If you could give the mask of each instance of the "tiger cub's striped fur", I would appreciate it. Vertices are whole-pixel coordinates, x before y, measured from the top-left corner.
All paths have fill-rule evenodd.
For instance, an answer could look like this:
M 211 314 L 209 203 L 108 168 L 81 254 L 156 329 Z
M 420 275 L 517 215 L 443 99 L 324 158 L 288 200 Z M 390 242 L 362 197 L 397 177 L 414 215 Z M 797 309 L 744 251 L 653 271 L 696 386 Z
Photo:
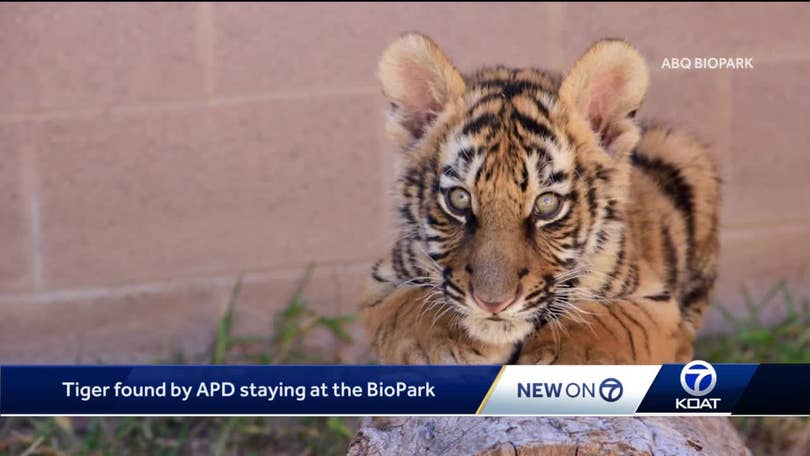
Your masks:
M 686 360 L 692 356 L 692 340 L 707 305 L 716 270 L 718 185 L 717 174 L 704 146 L 685 133 L 656 126 L 640 126 L 633 120 L 646 92 L 649 74 L 640 54 L 624 42 L 609 39 L 594 44 L 564 77 L 534 69 L 487 68 L 464 78 L 429 38 L 414 33 L 402 36 L 385 51 L 378 73 L 390 104 L 386 129 L 403 154 L 396 190 L 396 206 L 401 223 L 400 235 L 389 253 L 375 264 L 361 312 L 373 349 L 384 363 L 657 363 Z

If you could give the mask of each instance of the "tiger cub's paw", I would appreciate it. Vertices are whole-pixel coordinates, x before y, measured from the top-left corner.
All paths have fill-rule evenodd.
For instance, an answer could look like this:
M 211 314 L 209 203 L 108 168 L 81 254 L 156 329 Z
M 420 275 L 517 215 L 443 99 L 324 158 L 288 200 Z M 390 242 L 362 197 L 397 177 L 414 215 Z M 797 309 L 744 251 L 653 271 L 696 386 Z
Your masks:
M 624 356 L 625 352 L 621 351 L 608 350 L 601 347 L 598 340 L 577 339 L 564 336 L 558 339 L 550 331 L 546 330 L 538 333 L 525 343 L 517 364 L 554 364 L 567 365 L 590 364 L 631 364 L 632 360 L 628 356 Z
M 445 338 L 430 341 L 412 340 L 408 342 L 399 342 L 396 352 L 384 357 L 383 362 L 390 363 L 413 364 L 447 364 L 451 365 L 466 364 L 505 364 L 512 354 L 513 348 L 508 346 L 500 347 L 484 346 L 472 343 L 467 340 L 457 340 L 453 338 Z

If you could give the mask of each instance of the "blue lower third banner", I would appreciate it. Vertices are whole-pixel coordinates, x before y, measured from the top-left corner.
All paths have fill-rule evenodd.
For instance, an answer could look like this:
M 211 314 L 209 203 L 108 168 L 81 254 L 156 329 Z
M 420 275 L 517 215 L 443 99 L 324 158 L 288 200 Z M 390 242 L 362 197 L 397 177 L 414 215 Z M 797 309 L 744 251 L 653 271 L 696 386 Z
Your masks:
M 330 415 L 508 415 L 531 416 L 576 415 L 715 415 L 810 415 L 810 364 L 710 364 L 699 360 L 687 364 L 632 366 L 364 366 L 336 365 L 195 366 L 0 366 L 0 415 Z

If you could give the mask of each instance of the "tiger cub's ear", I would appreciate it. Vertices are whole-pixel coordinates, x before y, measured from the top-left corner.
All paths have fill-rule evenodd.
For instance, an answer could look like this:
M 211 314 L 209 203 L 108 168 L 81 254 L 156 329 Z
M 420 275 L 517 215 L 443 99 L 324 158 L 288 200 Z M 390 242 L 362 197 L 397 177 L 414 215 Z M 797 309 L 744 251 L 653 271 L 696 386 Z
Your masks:
M 633 120 L 636 111 L 640 106 L 648 88 L 649 74 L 645 61 L 638 51 L 628 44 L 619 40 L 603 40 L 593 44 L 576 63 L 564 78 L 560 88 L 560 99 L 568 106 L 587 120 L 591 129 L 597 134 L 603 147 L 613 154 L 621 155 L 629 153 L 639 140 L 639 131 Z
M 401 36 L 384 51 L 379 63 L 378 74 L 384 93 L 390 102 L 390 106 L 387 115 L 386 129 L 390 137 L 400 147 L 405 148 L 421 137 L 437 115 L 443 111 L 447 103 L 461 96 L 466 89 L 464 79 L 451 62 L 431 39 L 419 33 L 409 33 Z

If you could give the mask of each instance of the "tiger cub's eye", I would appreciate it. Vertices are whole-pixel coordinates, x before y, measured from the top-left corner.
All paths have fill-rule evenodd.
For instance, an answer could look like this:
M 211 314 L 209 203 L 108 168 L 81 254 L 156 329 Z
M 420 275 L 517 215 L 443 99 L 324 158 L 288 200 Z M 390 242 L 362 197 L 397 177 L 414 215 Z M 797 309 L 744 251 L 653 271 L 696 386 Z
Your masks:
M 537 216 L 542 219 L 547 220 L 552 218 L 559 214 L 559 213 L 562 208 L 562 203 L 561 198 L 556 193 L 546 192 L 537 197 L 535 204 L 534 211 Z
M 471 208 L 471 196 L 467 191 L 460 187 L 456 187 L 451 189 L 446 193 L 445 198 L 447 206 L 455 213 L 459 215 L 463 215 Z

